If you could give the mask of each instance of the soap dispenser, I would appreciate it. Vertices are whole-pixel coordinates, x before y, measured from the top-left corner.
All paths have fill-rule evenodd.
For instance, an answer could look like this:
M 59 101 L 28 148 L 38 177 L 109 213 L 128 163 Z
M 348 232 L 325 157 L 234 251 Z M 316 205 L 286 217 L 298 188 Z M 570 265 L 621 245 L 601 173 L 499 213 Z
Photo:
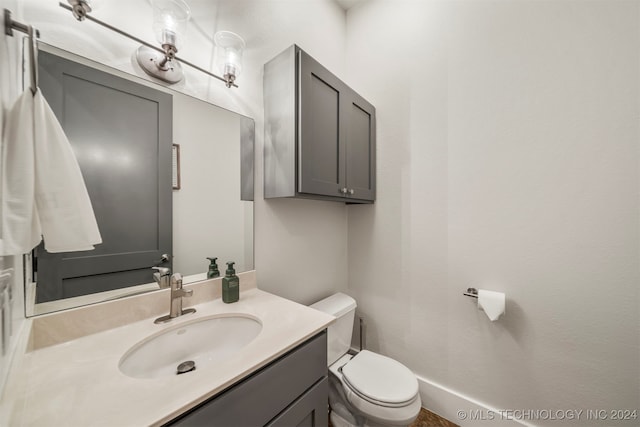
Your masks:
M 222 280 L 222 299 L 224 303 L 231 303 L 239 301 L 239 277 L 235 275 L 234 262 L 227 262 L 227 268 L 225 276 Z
M 208 270 L 207 277 L 208 279 L 215 278 L 220 276 L 220 272 L 217 263 L 216 264 L 217 257 L 211 258 L 212 257 L 207 257 L 208 260 L 210 260 L 210 264 Z

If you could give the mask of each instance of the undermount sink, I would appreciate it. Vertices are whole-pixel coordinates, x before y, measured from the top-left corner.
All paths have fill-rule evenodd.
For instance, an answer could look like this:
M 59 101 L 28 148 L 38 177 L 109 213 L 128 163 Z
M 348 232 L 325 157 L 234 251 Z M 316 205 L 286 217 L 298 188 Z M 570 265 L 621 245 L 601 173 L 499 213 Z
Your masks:
M 246 346 L 256 338 L 262 329 L 262 324 L 257 318 L 235 314 L 227 316 L 217 316 L 198 319 L 177 325 L 149 338 L 144 339 L 126 352 L 119 362 L 119 368 L 121 372 L 128 376 L 136 378 L 158 378 L 183 374 L 206 367 L 208 365 L 225 361 Z

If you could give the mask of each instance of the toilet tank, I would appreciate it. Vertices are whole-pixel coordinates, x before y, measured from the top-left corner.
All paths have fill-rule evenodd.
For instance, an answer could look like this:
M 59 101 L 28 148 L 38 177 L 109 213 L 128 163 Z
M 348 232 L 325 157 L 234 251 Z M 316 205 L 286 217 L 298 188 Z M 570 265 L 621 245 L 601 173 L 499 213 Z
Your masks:
M 356 305 L 356 301 L 348 295 L 341 293 L 337 293 L 311 305 L 310 307 L 334 316 L 338 319 L 328 327 L 328 365 L 332 364 L 349 350 L 351 342 L 354 320 Z

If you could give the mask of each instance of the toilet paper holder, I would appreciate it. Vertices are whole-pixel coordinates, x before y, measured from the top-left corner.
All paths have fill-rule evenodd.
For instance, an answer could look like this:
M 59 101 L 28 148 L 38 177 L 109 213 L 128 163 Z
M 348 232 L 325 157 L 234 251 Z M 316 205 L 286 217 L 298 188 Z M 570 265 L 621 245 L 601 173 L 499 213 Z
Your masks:
M 468 288 L 466 292 L 463 293 L 463 295 L 474 298 L 478 298 L 478 290 L 475 288 Z

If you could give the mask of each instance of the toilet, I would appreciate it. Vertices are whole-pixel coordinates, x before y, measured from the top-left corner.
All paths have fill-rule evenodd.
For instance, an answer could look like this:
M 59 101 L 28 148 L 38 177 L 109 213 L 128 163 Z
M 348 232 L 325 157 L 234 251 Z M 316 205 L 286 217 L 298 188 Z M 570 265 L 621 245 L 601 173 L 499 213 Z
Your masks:
M 421 406 L 421 401 L 418 391 L 418 382 L 414 374 L 406 367 L 394 359 L 366 350 L 362 350 L 354 356 L 347 353 L 350 347 L 356 306 L 355 300 L 346 294 L 338 293 L 309 306 L 338 318 L 328 329 L 329 402 L 331 410 L 330 420 L 334 427 L 366 426 L 371 427 L 394 426 L 409 426 L 418 416 Z

